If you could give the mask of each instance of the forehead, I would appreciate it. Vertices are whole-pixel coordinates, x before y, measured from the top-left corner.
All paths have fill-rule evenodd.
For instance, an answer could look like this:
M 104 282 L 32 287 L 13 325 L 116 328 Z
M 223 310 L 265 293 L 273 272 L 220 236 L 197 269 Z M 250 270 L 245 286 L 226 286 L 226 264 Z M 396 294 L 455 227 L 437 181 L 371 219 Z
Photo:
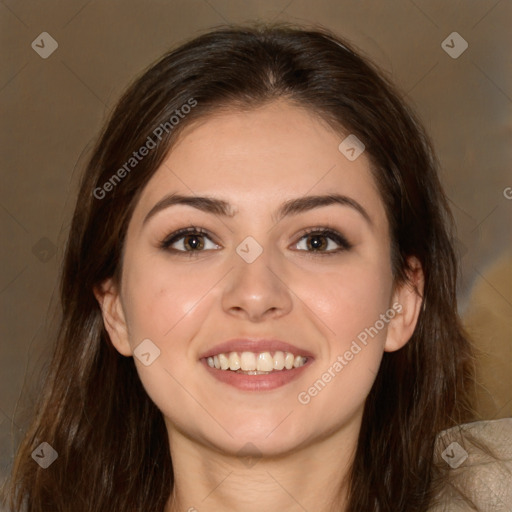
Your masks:
M 370 170 L 370 162 L 364 152 L 352 162 L 337 148 L 347 135 L 338 133 L 311 112 L 284 101 L 278 101 L 250 111 L 225 111 L 205 118 L 186 127 L 162 164 L 147 184 L 134 213 L 139 219 L 163 196 L 169 193 L 196 195 L 206 194 L 228 200 L 233 206 L 233 213 L 262 214 L 287 199 L 308 195 L 336 193 L 347 195 L 364 205 L 377 221 L 384 216 L 384 207 Z

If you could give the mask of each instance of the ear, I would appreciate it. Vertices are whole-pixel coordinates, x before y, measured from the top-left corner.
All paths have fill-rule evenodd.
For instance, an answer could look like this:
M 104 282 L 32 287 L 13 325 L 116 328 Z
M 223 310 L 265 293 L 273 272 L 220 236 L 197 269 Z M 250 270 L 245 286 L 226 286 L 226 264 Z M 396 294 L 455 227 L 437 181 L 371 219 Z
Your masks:
M 103 282 L 100 286 L 95 287 L 93 291 L 102 311 L 103 321 L 112 343 L 117 350 L 124 356 L 132 356 L 132 350 L 129 342 L 128 331 L 125 316 L 117 288 L 111 277 Z
M 418 259 L 414 257 L 410 257 L 408 261 L 410 269 L 407 273 L 408 280 L 395 289 L 392 301 L 393 308 L 397 313 L 389 323 L 384 350 L 388 352 L 392 352 L 400 349 L 408 342 L 414 332 L 423 302 L 424 286 L 424 273 L 421 264 Z

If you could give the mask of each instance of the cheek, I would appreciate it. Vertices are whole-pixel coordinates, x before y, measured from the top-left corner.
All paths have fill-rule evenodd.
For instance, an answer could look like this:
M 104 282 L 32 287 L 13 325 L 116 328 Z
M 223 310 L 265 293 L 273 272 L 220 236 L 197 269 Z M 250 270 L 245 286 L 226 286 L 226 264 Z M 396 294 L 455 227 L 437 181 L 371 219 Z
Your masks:
M 218 280 L 214 272 L 198 272 L 186 269 L 178 272 L 172 269 L 170 264 L 161 258 L 156 258 L 144 265 L 131 263 L 130 270 L 126 275 L 125 285 L 126 300 L 125 305 L 129 327 L 130 343 L 134 349 L 143 339 L 149 339 L 158 347 L 159 355 L 149 366 L 145 366 L 135 356 L 134 359 L 139 377 L 148 395 L 166 417 L 188 429 L 186 418 L 198 418 L 205 412 L 190 396 L 196 394 L 191 376 L 196 360 L 191 358 L 191 341 L 201 330 L 202 320 L 211 310 L 213 301 L 217 300 L 213 287 Z
M 315 308 L 314 312 L 326 327 L 326 337 L 329 341 L 325 352 L 312 373 L 312 377 L 297 398 L 299 403 L 321 416 L 328 410 L 333 424 L 354 412 L 364 403 L 376 376 L 382 357 L 388 324 L 395 312 L 390 310 L 390 299 L 392 291 L 392 278 L 389 269 L 383 265 L 375 264 L 368 265 L 353 266 L 318 275 L 309 284 L 308 306 Z M 298 293 L 305 295 L 307 288 Z
M 374 262 L 366 264 L 341 266 L 334 271 L 318 273 L 313 277 L 303 279 L 298 296 L 307 297 L 307 304 L 324 323 L 330 333 L 328 337 L 333 340 L 332 349 L 341 350 L 345 347 L 347 342 L 355 338 L 359 333 L 372 326 L 389 309 L 392 290 L 392 279 L 390 270 L 385 265 Z M 383 331 L 381 338 L 385 335 L 385 329 L 379 329 Z
M 160 257 L 149 261 L 145 264 L 132 264 L 126 276 L 126 284 L 125 291 L 127 299 L 125 301 L 130 330 L 131 342 L 135 342 L 140 338 L 153 338 L 163 345 L 177 342 L 180 338 L 176 334 L 182 326 L 187 325 L 190 318 L 195 316 L 197 307 L 201 300 L 214 285 L 216 281 L 215 276 L 197 272 L 184 266 L 179 271 L 173 270 L 170 264 Z
M 190 341 L 201 323 L 197 321 L 197 315 L 203 305 L 200 299 L 208 290 L 209 280 L 203 275 L 201 280 L 196 272 L 170 272 L 168 264 L 160 258 L 155 258 L 142 264 L 134 259 L 126 264 L 127 271 L 123 279 L 124 301 L 130 344 L 134 353 L 134 360 L 141 380 L 148 394 L 160 407 L 169 401 L 169 395 L 178 400 L 181 394 L 179 382 L 186 382 L 187 374 L 190 370 Z M 137 348 L 142 341 L 150 339 L 155 360 L 148 367 L 137 356 Z
M 316 362 L 310 373 L 309 379 L 303 383 L 303 387 L 297 393 L 296 402 L 308 418 L 317 418 L 316 424 L 325 430 L 337 429 L 342 425 L 349 423 L 362 409 L 374 382 L 382 359 L 386 329 L 372 331 L 373 327 L 381 311 L 380 304 L 367 303 L 367 309 L 361 310 L 360 305 L 356 306 L 350 301 L 351 297 L 347 296 L 345 313 L 331 320 L 331 324 L 337 332 L 331 339 L 327 357 Z

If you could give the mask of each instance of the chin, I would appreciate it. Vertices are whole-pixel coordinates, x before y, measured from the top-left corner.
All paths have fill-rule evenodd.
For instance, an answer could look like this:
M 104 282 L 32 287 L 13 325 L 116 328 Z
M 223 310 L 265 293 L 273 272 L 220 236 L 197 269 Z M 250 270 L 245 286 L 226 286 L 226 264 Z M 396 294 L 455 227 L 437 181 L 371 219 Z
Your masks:
M 293 420 L 294 414 L 292 413 L 283 422 L 284 414 L 274 418 L 269 418 L 265 421 L 247 421 L 235 423 L 224 423 L 225 427 L 231 436 L 224 431 L 216 438 L 211 438 L 211 425 L 208 431 L 210 435 L 209 442 L 217 447 L 220 451 L 240 456 L 246 452 L 255 452 L 247 454 L 253 456 L 279 456 L 296 449 L 311 439 L 311 434 L 299 429 Z

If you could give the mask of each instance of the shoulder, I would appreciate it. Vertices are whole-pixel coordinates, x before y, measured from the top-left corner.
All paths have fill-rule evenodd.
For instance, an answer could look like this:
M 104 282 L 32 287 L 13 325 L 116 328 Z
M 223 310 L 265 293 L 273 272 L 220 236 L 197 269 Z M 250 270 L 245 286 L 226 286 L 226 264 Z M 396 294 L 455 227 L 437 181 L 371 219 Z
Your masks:
M 473 422 L 457 426 L 441 432 L 437 437 L 434 455 L 436 466 L 440 468 L 444 481 L 433 506 L 427 512 L 512 512 L 512 417 L 497 420 Z

